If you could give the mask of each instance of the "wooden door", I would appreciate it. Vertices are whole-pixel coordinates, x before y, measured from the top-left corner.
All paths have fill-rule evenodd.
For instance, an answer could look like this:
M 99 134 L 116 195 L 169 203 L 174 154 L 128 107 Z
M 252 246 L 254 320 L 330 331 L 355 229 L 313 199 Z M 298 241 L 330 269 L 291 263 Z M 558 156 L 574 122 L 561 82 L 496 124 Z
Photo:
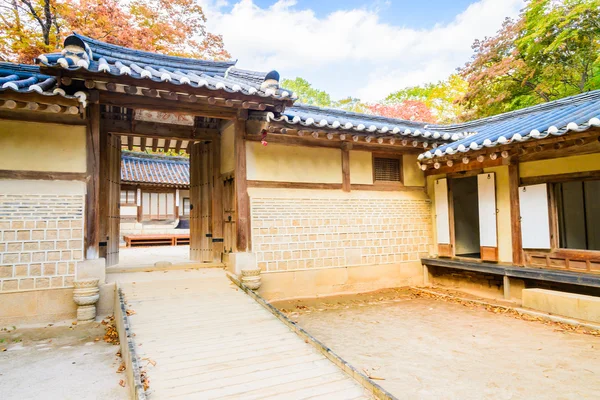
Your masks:
M 438 250 L 438 254 L 441 256 L 453 256 L 450 231 L 450 218 L 448 186 L 448 180 L 444 178 L 435 181 L 434 186 L 435 213 Z
M 190 259 L 205 262 L 213 262 L 212 237 L 212 181 L 211 170 L 212 162 L 211 143 L 197 143 L 192 146 L 190 157 L 190 255 Z
M 120 181 L 121 159 L 121 140 L 119 136 L 113 135 L 109 135 L 107 148 L 108 166 L 106 173 L 106 182 L 105 187 L 108 192 L 107 220 L 107 240 L 106 265 L 110 266 L 118 264 L 119 260 L 120 231 Z
M 522 245 L 523 249 L 551 249 L 550 236 L 550 228 L 547 184 L 536 184 L 538 185 L 519 187 L 520 219 L 521 217 Z
M 478 198 L 480 241 L 480 256 L 483 261 L 498 261 L 497 228 L 497 211 L 496 198 L 495 173 L 478 174 Z

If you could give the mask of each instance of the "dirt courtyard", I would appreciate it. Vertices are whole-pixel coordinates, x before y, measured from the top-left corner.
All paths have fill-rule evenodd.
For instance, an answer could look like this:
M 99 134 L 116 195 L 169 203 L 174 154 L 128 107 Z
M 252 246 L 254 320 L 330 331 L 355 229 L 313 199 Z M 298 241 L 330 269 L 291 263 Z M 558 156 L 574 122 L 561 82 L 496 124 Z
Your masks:
M 364 295 L 275 303 L 281 309 L 293 320 L 355 367 L 380 380 L 375 381 L 400 399 L 579 399 L 600 399 L 600 337 L 576 332 L 556 324 L 547 324 L 487 310 L 484 306 L 447 301 L 411 290 L 393 289 Z
M 36 327 L 3 327 L 0 333 L 0 396 L 1 400 L 46 399 L 59 399 L 120 400 L 128 399 L 128 389 L 120 385 L 121 380 L 126 381 L 125 373 L 116 373 L 122 360 L 116 356 L 119 346 L 106 343 L 102 340 L 106 328 L 98 322 L 81 325 L 74 325 L 69 321 L 61 323 Z

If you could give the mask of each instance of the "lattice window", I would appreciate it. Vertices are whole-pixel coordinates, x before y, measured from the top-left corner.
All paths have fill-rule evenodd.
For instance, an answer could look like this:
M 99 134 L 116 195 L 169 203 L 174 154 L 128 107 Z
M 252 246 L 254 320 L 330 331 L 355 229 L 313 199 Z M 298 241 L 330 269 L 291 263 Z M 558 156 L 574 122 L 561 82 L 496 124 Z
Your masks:
M 402 182 L 401 164 L 401 158 L 394 158 L 374 157 L 374 178 L 375 182 Z
M 121 192 L 121 198 L 120 200 L 121 204 L 126 205 L 135 205 L 136 203 L 136 194 L 135 190 L 131 189 L 127 189 L 127 190 L 122 189 Z

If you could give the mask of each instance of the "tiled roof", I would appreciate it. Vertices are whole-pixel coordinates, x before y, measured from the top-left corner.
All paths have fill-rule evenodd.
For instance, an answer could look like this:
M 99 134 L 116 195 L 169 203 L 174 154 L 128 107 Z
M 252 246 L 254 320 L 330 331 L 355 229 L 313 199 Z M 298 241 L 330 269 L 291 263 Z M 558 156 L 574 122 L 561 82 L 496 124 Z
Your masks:
M 279 74 L 275 71 L 265 73 L 235 69 L 236 61 L 210 61 L 171 56 L 136 50 L 99 41 L 74 33 L 65 39 L 64 48 L 60 53 L 56 53 L 40 55 L 35 61 L 44 66 L 76 70 L 83 68 L 94 73 L 104 73 L 116 76 L 126 75 L 138 79 L 149 79 L 155 82 L 169 82 L 176 85 L 188 85 L 195 88 L 202 87 L 212 90 L 223 90 L 230 93 L 234 93 L 279 99 L 294 99 L 293 93 L 278 87 Z
M 373 115 L 357 113 L 336 109 L 319 107 L 299 104 L 286 108 L 278 117 L 273 113 L 267 113 L 267 121 L 282 122 L 286 124 L 303 126 L 311 128 L 326 128 L 372 135 L 388 135 L 392 134 L 410 137 L 420 137 L 425 139 L 429 138 L 437 140 L 456 140 L 462 137 L 460 132 L 452 133 L 439 132 L 435 129 L 429 129 L 426 123 L 384 117 Z
M 188 186 L 190 183 L 189 160 L 183 157 L 175 157 L 156 155 L 151 155 L 143 153 L 123 152 L 121 166 L 121 181 L 125 183 L 142 183 L 158 185 L 179 186 Z
M 464 123 L 451 125 L 428 125 L 427 129 L 436 130 L 450 135 L 463 134 L 463 138 L 452 143 L 442 145 L 434 150 L 427 151 L 419 156 L 420 160 L 444 156 L 503 145 L 564 135 L 570 132 L 581 132 L 594 127 L 600 127 L 600 89 L 582 94 L 495 116 Z
M 10 90 L 20 93 L 38 93 L 45 96 L 51 96 L 60 95 L 66 98 L 77 99 L 83 103 L 86 101 L 87 95 L 83 92 L 77 92 L 73 95 L 67 95 L 62 89 L 58 88 L 56 78 L 41 73 L 39 66 L 0 62 L 0 92 Z

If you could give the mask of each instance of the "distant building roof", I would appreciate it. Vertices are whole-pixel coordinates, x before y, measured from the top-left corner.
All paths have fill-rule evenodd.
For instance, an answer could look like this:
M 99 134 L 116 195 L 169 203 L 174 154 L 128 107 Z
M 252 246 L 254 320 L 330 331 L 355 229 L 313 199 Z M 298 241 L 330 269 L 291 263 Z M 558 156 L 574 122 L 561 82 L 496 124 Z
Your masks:
M 564 135 L 570 132 L 582 132 L 594 127 L 600 127 L 600 89 L 523 109 L 465 123 L 450 125 L 427 125 L 427 128 L 450 135 L 462 134 L 463 138 L 428 151 L 419 156 L 420 160 L 433 158 L 503 145 Z
M 156 155 L 150 155 L 145 153 L 123 152 L 121 166 L 121 183 L 134 183 L 176 187 L 189 186 L 190 182 L 189 159 L 183 157 L 179 157 Z
M 265 73 L 245 70 L 235 68 L 236 61 L 211 61 L 171 56 L 136 50 L 103 42 L 74 33 L 65 39 L 64 48 L 61 52 L 40 55 L 36 60 L 41 66 L 71 70 L 83 69 L 95 73 L 104 73 L 115 76 L 128 76 L 138 79 L 147 79 L 157 82 L 169 82 L 176 85 L 188 85 L 195 88 L 202 87 L 212 90 L 223 90 L 227 92 L 279 99 L 293 99 L 294 95 L 289 91 L 278 87 L 279 74 L 275 71 Z

